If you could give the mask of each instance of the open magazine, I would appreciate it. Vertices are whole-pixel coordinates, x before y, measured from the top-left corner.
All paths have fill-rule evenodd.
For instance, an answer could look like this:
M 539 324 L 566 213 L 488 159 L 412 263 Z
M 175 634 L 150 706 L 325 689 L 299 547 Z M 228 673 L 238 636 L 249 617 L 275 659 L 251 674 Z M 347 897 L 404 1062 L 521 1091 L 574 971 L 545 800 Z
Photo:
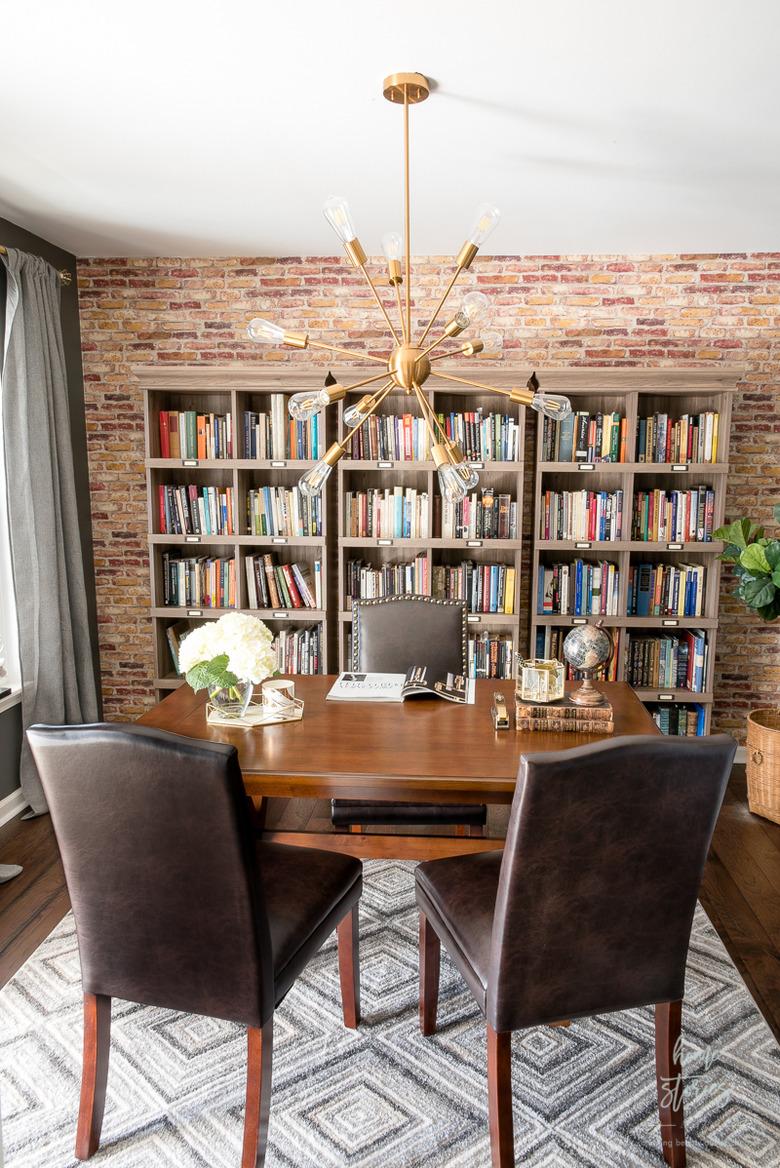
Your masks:
M 348 701 L 401 702 L 408 697 L 422 695 L 434 695 L 459 704 L 474 704 L 474 679 L 451 673 L 433 676 L 427 666 L 411 666 L 406 674 L 344 672 L 340 674 L 327 696 L 328 700 Z

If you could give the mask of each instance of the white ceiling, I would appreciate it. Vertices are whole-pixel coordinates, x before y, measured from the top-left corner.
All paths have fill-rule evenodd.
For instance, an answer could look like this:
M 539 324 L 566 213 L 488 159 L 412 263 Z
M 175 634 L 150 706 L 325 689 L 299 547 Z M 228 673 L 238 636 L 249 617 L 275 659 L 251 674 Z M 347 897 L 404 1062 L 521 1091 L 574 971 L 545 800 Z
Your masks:
M 780 250 L 780 7 L 775 0 L 552 0 L 532 5 L 515 0 L 329 0 L 296 0 L 269 5 L 261 0 L 140 0 L 123 6 L 104 0 L 41 0 L 4 6 L 0 101 L 0 214 L 80 255 L 329 255 L 339 248 L 319 209 L 331 193 L 349 197 L 363 246 L 375 253 L 382 233 L 400 227 L 402 114 L 380 95 L 383 76 L 397 70 L 420 70 L 436 83 L 431 99 L 412 111 L 413 252 L 443 254 L 460 248 L 476 203 L 489 198 L 501 207 L 504 219 L 484 251 L 505 254 Z

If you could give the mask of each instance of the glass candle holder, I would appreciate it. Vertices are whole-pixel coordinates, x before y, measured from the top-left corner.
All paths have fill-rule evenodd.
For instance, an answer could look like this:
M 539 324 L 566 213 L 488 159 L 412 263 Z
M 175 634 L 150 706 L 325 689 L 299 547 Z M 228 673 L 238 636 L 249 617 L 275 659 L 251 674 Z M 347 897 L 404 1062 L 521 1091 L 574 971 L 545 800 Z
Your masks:
M 516 691 L 519 700 L 531 703 L 545 703 L 560 700 L 564 695 L 565 666 L 555 659 L 521 659 L 518 663 L 518 673 Z

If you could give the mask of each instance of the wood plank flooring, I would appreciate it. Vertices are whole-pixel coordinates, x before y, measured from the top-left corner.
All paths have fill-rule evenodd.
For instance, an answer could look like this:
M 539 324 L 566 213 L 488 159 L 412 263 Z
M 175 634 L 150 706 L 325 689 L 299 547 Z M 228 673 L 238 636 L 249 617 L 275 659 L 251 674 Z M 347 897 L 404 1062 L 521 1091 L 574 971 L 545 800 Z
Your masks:
M 701 890 L 701 902 L 776 1037 L 780 1040 L 780 826 L 751 814 L 747 808 L 744 767 L 736 765 L 718 823 Z M 0 862 L 22 864 L 25 870 L 18 878 L 0 887 L 0 985 L 5 984 L 67 912 L 69 905 L 62 869 L 48 815 L 31 821 L 13 820 L 0 829 Z M 330 831 L 329 804 L 324 800 L 271 800 L 266 818 L 269 830 Z M 507 823 L 508 808 L 490 807 L 488 829 L 491 834 L 500 834 Z

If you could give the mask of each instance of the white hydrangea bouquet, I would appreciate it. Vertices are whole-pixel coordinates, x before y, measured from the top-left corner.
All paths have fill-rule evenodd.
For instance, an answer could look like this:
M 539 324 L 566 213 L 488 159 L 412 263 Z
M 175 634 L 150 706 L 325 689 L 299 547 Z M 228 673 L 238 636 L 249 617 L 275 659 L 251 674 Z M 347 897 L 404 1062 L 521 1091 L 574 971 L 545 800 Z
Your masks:
M 254 688 L 276 672 L 276 656 L 272 645 L 273 635 L 262 621 L 248 614 L 227 613 L 215 621 L 207 621 L 189 633 L 181 642 L 179 656 L 180 668 L 193 690 L 207 689 L 211 703 L 227 715 L 239 718 L 246 713 Z

